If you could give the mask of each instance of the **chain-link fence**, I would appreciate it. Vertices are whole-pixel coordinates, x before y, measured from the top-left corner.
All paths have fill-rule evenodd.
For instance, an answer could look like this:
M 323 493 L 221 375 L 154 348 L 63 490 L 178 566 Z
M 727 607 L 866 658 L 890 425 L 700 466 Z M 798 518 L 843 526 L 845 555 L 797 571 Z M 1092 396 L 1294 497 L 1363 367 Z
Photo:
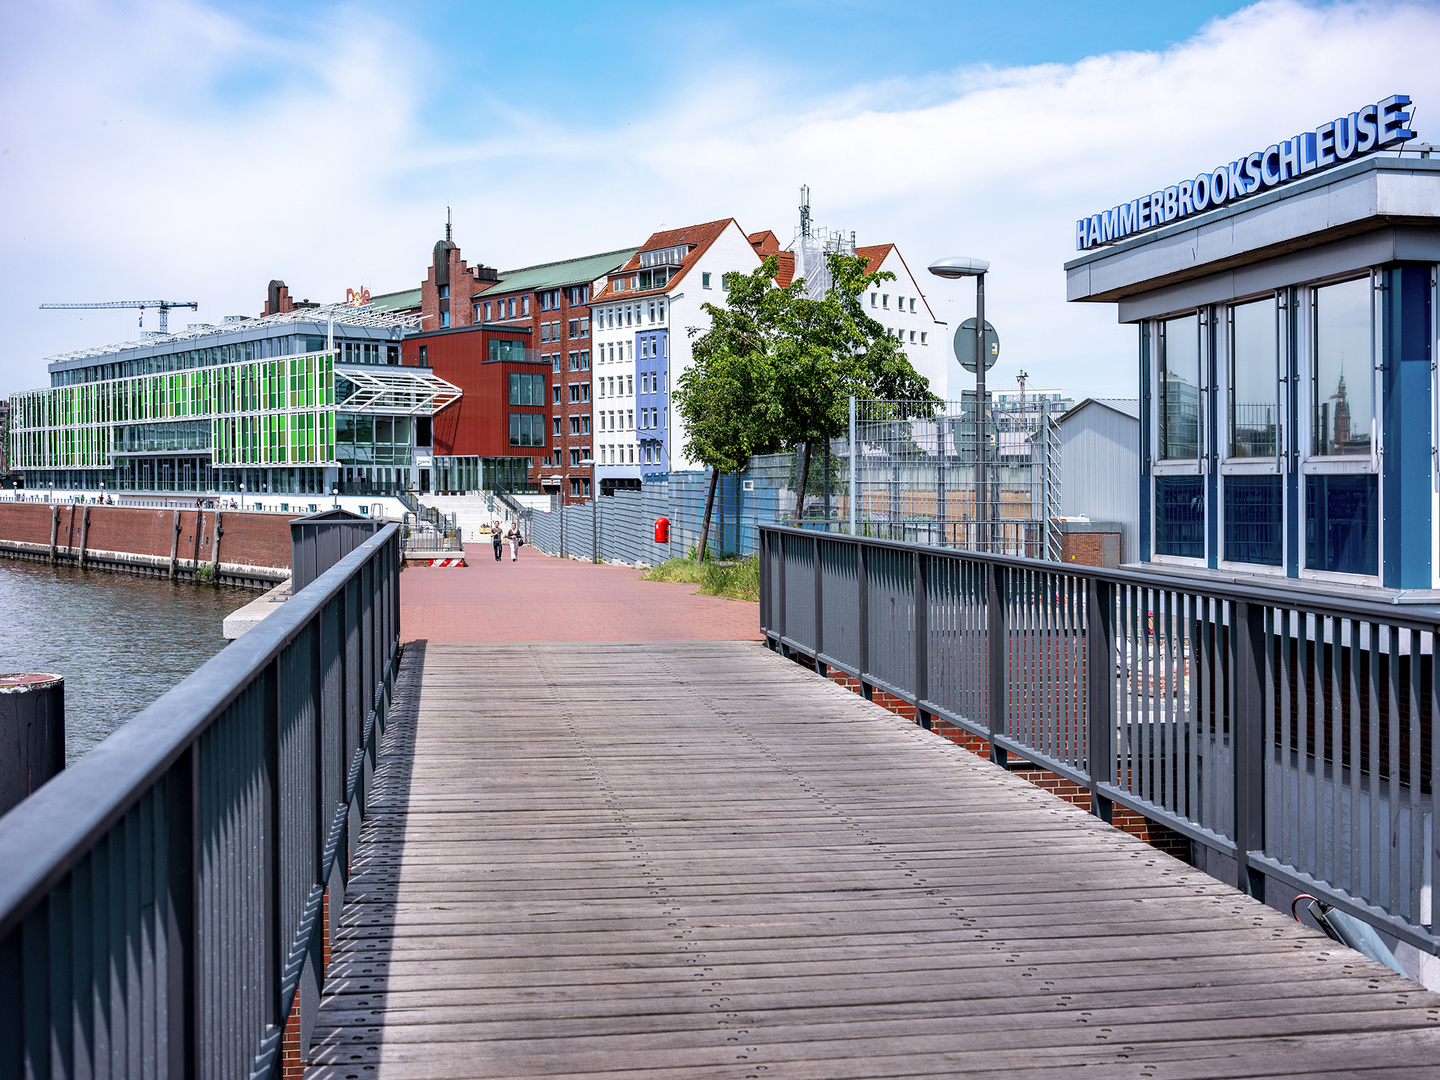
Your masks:
M 987 428 L 988 521 L 983 527 L 977 520 L 974 394 L 942 404 L 855 400 L 850 434 L 812 452 L 802 508 L 799 496 L 802 452 L 755 457 L 743 473 L 721 477 L 712 516 L 709 546 L 712 553 L 749 555 L 757 549 L 757 525 L 800 521 L 805 527 L 1028 557 L 1058 559 L 1060 535 L 1051 525 L 1059 504 L 1059 440 L 1054 418 L 1043 400 L 1032 409 L 990 413 Z M 698 545 L 709 476 L 708 472 L 671 472 L 665 480 L 646 481 L 641 491 L 623 491 L 562 511 L 557 500 L 550 513 L 533 514 L 530 542 L 548 552 L 573 556 L 593 559 L 596 537 L 603 560 L 654 563 L 685 554 Z M 669 518 L 670 543 L 661 545 L 653 541 L 655 518 Z

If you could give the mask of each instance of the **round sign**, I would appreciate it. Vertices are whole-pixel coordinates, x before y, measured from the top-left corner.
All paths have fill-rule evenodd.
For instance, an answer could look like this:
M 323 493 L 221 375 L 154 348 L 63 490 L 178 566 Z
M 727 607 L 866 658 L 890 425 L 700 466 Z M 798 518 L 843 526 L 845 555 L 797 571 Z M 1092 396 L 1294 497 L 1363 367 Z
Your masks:
M 954 337 L 954 349 L 956 357 L 966 370 L 975 372 L 976 321 L 973 317 L 962 322 Z M 984 336 L 987 372 L 998 360 L 999 345 L 998 336 L 992 324 L 986 321 Z

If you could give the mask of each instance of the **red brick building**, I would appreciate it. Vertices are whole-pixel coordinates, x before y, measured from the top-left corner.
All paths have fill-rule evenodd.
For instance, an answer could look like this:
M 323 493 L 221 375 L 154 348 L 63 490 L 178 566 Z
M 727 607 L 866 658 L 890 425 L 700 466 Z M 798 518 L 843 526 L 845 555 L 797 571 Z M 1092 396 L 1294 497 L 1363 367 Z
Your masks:
M 482 265 L 471 268 L 450 239 L 437 243 L 420 298 L 423 334 L 406 341 L 405 363 L 429 362 L 437 374 L 463 388 L 464 398 L 435 417 L 435 475 L 454 481 L 475 476 L 484 481 L 485 462 L 442 461 L 442 458 L 495 458 L 493 477 L 505 477 L 511 490 L 560 491 L 567 501 L 589 497 L 593 471 L 579 463 L 592 457 L 592 424 L 590 293 L 613 270 L 625 264 L 635 252 L 632 248 L 501 272 Z M 544 443 L 540 447 L 498 443 L 486 433 L 511 412 L 508 375 L 523 367 L 506 368 L 503 388 L 485 366 L 490 363 L 491 342 L 523 341 L 524 360 L 509 360 L 504 363 L 523 365 L 524 373 L 548 372 L 545 406 L 548 415 Z M 500 464 L 501 449 L 518 458 L 516 451 L 529 449 L 526 481 L 519 483 L 514 463 Z M 427 359 L 421 362 L 418 350 L 425 345 Z M 472 490 L 492 485 L 436 490 Z M 527 415 L 535 406 L 516 406 Z

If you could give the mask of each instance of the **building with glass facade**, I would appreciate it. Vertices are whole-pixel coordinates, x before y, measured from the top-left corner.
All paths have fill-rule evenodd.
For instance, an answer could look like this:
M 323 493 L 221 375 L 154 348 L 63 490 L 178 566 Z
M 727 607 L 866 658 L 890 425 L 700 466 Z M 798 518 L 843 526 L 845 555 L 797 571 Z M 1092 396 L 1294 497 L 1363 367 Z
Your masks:
M 1440 412 L 1435 374 L 1437 266 L 1440 262 L 1440 161 L 1414 155 L 1359 158 L 1315 165 L 1315 139 L 1308 133 L 1294 140 L 1310 169 L 1252 185 L 1225 204 L 1111 243 L 1093 245 L 1067 266 L 1069 300 L 1117 303 L 1120 320 L 1138 328 L 1140 397 L 1140 559 L 1146 563 L 1274 575 L 1400 590 L 1440 588 L 1440 516 L 1437 511 L 1436 419 Z
M 223 323 L 55 357 L 50 361 L 51 387 L 12 395 L 8 443 L 11 459 L 30 490 L 172 494 L 208 497 L 239 495 L 384 495 L 419 486 L 429 448 L 432 413 L 457 400 L 461 391 L 427 369 L 400 365 L 400 337 L 415 326 L 414 316 L 372 312 L 364 306 L 305 307 L 255 319 L 232 316 Z

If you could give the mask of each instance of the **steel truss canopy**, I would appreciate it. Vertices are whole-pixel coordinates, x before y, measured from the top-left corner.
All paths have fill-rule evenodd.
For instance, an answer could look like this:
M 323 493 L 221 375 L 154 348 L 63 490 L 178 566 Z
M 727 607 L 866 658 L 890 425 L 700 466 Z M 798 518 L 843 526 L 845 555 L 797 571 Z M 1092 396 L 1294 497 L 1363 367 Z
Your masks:
M 459 387 L 421 369 L 364 365 L 335 365 L 337 411 L 344 413 L 384 413 L 426 416 L 432 415 L 460 399 L 462 392 Z M 350 392 L 342 397 L 342 380 L 350 384 Z

